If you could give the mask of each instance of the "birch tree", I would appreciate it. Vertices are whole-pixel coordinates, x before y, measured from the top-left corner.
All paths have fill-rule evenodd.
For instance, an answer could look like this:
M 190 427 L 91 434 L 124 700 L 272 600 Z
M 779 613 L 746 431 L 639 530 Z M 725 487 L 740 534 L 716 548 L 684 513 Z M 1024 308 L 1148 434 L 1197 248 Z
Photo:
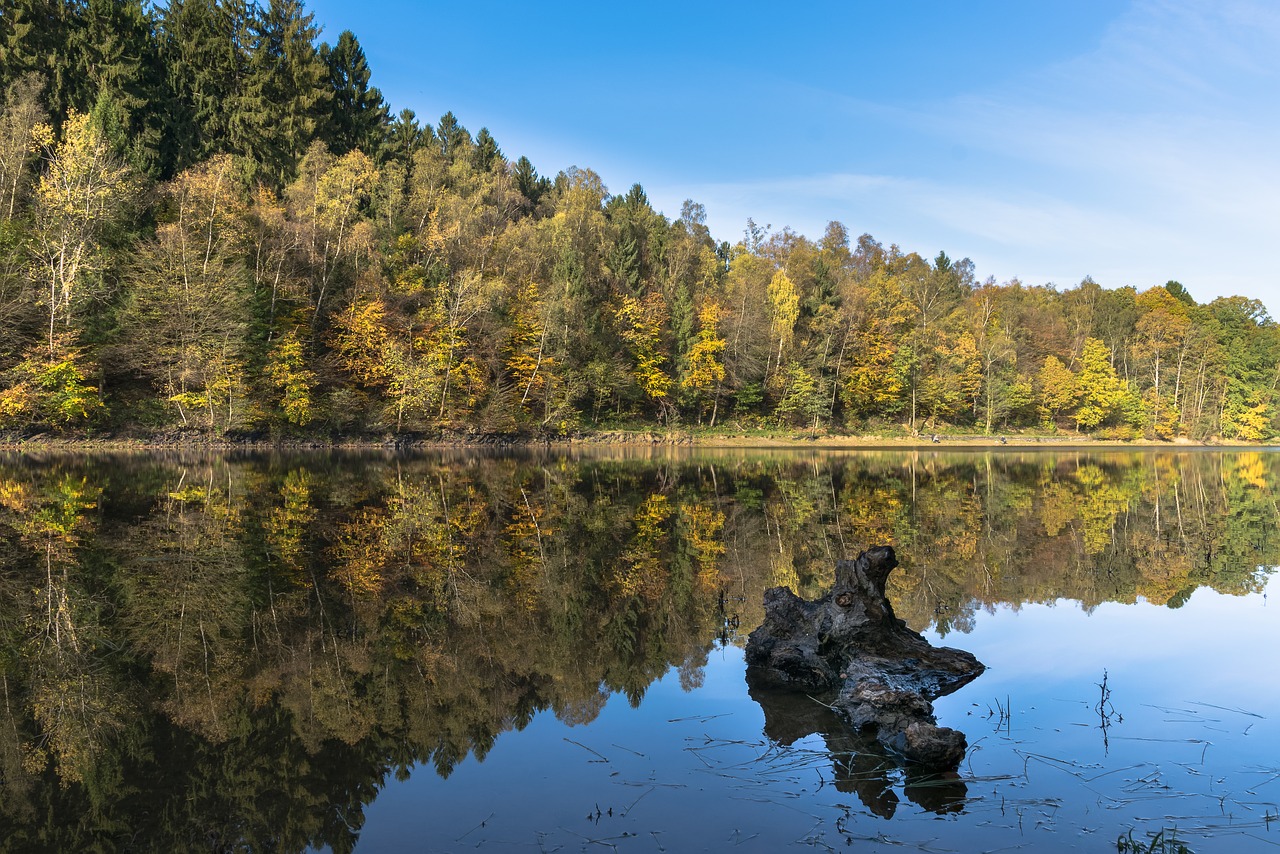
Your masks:
M 104 268 L 105 261 L 98 243 L 103 232 L 116 220 L 135 185 L 130 170 L 118 160 L 101 130 L 88 115 L 72 112 L 64 123 L 62 142 L 54 142 L 52 129 L 42 124 L 35 129 L 44 156 L 46 167 L 37 184 L 35 195 L 33 255 L 47 291 L 43 301 L 48 317 L 48 345 L 51 359 L 55 354 L 58 324 L 71 328 L 74 306 L 91 279 Z

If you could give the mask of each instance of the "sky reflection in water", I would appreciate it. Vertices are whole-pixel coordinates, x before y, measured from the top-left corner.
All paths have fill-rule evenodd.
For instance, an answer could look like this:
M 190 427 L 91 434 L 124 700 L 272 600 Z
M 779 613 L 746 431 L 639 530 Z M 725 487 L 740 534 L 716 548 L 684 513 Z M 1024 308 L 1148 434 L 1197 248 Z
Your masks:
M 1104 603 L 1087 612 L 1073 601 L 996 607 L 978 615 L 969 634 L 925 632 L 931 642 L 970 649 L 989 669 L 976 682 L 936 703 L 940 723 L 966 731 L 971 748 L 960 775 L 967 789 L 963 803 L 940 807 L 925 793 L 904 791 L 902 769 L 882 771 L 893 788 L 890 810 L 836 787 L 831 748 L 818 733 L 785 746 L 765 737 L 763 709 L 747 695 L 741 649 L 723 646 L 710 655 L 701 687 L 685 692 L 673 671 L 652 686 L 638 709 L 615 695 L 593 723 L 572 728 L 542 713 L 522 732 L 505 734 L 483 763 L 469 757 L 445 780 L 420 767 L 407 782 L 389 784 L 370 808 L 358 851 L 387 851 L 426 845 L 431 851 L 483 849 L 575 850 L 776 850 L 780 847 L 950 851 L 1023 850 L 1112 850 L 1120 834 L 1148 844 L 1151 834 L 1170 829 L 1195 852 L 1265 850 L 1280 844 L 1280 731 L 1272 713 L 1280 704 L 1280 683 L 1270 677 L 1270 659 L 1279 639 L 1273 581 L 1264 592 L 1232 597 L 1201 588 L 1179 610 L 1150 604 Z M 1110 694 L 1106 732 L 1098 710 L 1104 673 Z
M 0 455 L 0 851 L 143 850 L 579 850 L 660 851 L 876 848 L 941 851 L 1110 850 L 1122 834 L 1141 842 L 1169 827 L 1195 852 L 1264 849 L 1279 841 L 1280 753 L 1269 659 L 1277 639 L 1266 580 L 1280 556 L 1275 497 L 1280 458 L 1275 452 L 1088 453 L 1058 448 L 1050 452 L 610 455 L 308 454 L 253 457 Z M 804 695 L 747 688 L 740 645 L 762 617 L 763 590 L 783 584 L 812 599 L 831 583 L 834 560 L 887 541 L 903 563 L 887 585 L 899 617 L 979 656 L 988 672 L 937 705 L 941 723 L 965 731 L 972 749 L 956 781 L 922 781 Z M 1111 693 L 1106 731 L 1098 707 L 1104 674 Z

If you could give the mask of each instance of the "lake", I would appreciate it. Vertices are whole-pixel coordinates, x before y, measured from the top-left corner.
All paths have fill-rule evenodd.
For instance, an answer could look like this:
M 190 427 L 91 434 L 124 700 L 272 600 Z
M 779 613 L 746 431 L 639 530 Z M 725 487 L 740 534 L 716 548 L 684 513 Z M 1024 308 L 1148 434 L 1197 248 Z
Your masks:
M 786 849 L 920 851 L 1263 851 L 1280 845 L 1280 683 L 1271 673 L 1280 630 L 1272 580 L 1280 558 L 1280 453 L 1265 450 L 1053 451 L 802 453 L 732 451 L 559 453 L 0 455 L 0 851 L 773 851 Z M 743 654 L 747 634 L 761 622 L 763 590 L 782 584 L 811 599 L 831 584 L 835 561 L 877 544 L 893 544 L 901 564 L 888 581 L 895 612 L 934 643 L 969 650 L 989 668 L 979 679 L 935 703 L 939 723 L 965 732 L 970 750 L 956 775 L 929 775 L 901 762 L 802 692 L 748 689 Z

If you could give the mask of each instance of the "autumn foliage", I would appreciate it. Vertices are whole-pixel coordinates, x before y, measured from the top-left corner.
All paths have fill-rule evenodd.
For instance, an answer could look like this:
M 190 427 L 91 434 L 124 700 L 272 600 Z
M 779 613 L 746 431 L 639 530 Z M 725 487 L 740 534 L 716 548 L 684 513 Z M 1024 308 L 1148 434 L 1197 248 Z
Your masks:
M 1280 330 L 1260 302 L 1236 296 L 1198 305 L 1178 282 L 1043 284 L 980 280 L 971 262 L 884 245 L 833 221 L 817 239 L 748 222 L 739 241 L 713 239 L 701 204 L 686 200 L 675 219 L 655 210 L 639 184 L 615 195 L 591 169 L 574 167 L 544 178 L 525 157 L 510 159 L 485 128 L 473 136 L 450 112 L 432 126 L 405 110 L 392 119 L 352 33 L 318 46 L 318 29 L 300 3 L 240 8 L 217 0 L 152 6 L 131 0 L 119 4 L 67 3 L 61 23 L 1 15 L 0 108 L 0 431 L 106 430 L 329 436 L 464 431 L 548 436 L 615 424 L 899 433 L 1061 431 L 1120 438 L 1268 440 L 1280 432 Z M 119 37 L 134 40 L 106 62 L 84 35 L 126 25 Z M 243 12 L 241 25 L 261 38 L 237 40 L 218 30 Z M 85 74 L 48 77 L 58 62 Z M 209 44 L 231 45 L 214 61 Z

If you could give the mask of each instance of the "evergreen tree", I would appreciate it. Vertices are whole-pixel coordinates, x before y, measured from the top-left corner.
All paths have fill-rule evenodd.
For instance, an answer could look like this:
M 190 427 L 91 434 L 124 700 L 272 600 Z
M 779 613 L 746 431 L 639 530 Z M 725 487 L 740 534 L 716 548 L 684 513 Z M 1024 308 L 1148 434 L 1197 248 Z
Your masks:
M 426 136 L 416 119 L 416 115 L 413 110 L 405 108 L 390 123 L 388 142 L 391 158 L 400 162 L 407 167 L 412 164 L 416 152 L 426 141 Z
M 243 154 L 244 148 L 236 146 L 237 135 L 234 131 L 243 124 L 238 115 L 242 105 L 241 91 L 248 73 L 248 50 L 251 20 L 249 8 L 243 0 L 170 0 L 161 13 L 157 26 L 161 56 L 166 76 L 166 129 L 161 147 L 162 173 L 171 175 L 220 152 L 235 151 Z
M 340 155 L 357 148 L 373 158 L 379 156 L 387 140 L 389 123 L 387 106 L 380 91 L 369 85 L 371 74 L 365 55 L 354 34 L 343 30 L 334 46 L 321 44 L 319 55 L 327 68 L 329 86 L 332 92 L 328 125 L 323 134 L 332 151 Z
M 81 73 L 81 65 L 72 54 L 75 39 L 74 32 L 81 24 L 83 3 L 76 0 L 8 0 L 0 17 L 0 84 L 7 86 L 26 73 L 36 72 L 45 79 L 45 103 L 54 121 L 59 124 L 71 108 L 85 112 L 94 104 L 90 86 Z
M 938 253 L 933 261 L 831 223 L 818 240 L 752 223 L 736 246 L 713 241 L 701 206 L 688 201 L 674 223 L 653 209 L 639 184 L 614 197 L 590 169 L 570 168 L 549 182 L 525 156 L 509 163 L 488 128 L 472 136 L 451 111 L 425 128 L 407 108 L 392 120 L 358 40 L 350 31 L 317 49 L 318 26 L 299 0 L 0 0 L 0 382 L 21 375 L 28 391 L 48 380 L 76 401 L 99 367 L 113 395 L 135 394 L 140 379 L 244 407 L 244 417 L 354 424 L 341 408 L 390 407 L 397 427 L 469 419 L 482 428 L 532 420 L 564 430 L 590 417 L 677 413 L 670 393 L 677 376 L 686 414 L 717 421 L 722 398 L 740 415 L 811 425 L 896 418 L 910 431 L 945 422 L 990 429 L 1074 418 L 1081 431 L 1262 440 L 1280 433 L 1280 333 L 1259 302 L 1234 297 L 1199 306 L 1176 280 L 1142 294 L 1085 280 L 1073 289 L 975 282 L 971 263 Z M 237 197 L 244 225 L 212 232 L 189 225 L 200 186 L 217 209 Z M 184 345 L 172 373 L 147 362 L 164 350 L 147 336 L 175 319 Z M 139 173 L 161 182 L 136 234 L 122 240 Z M 353 383 L 365 351 L 376 352 L 385 375 L 376 383 Z M 207 308 L 233 320 L 205 338 L 191 324 Z M 354 320 L 374 312 L 386 346 Z M 165 291 L 203 278 L 183 303 Z M 240 417 L 228 409 L 215 420 L 224 429 Z M 213 341 L 239 342 L 219 355 Z
M 457 158 L 463 151 L 470 148 L 473 144 L 470 134 L 460 123 L 455 115 L 450 111 L 441 117 L 436 133 L 441 153 L 451 162 Z
M 503 157 L 498 145 L 486 127 L 481 129 L 477 134 L 473 156 L 473 166 L 478 171 L 486 172 L 491 170 L 495 163 L 502 162 Z
M 160 150 L 165 118 L 158 108 L 165 101 L 163 93 L 164 77 L 155 34 L 155 23 L 142 0 L 89 0 L 84 8 L 81 25 L 72 31 L 71 52 L 80 64 L 78 75 L 92 91 L 91 105 L 98 113 L 97 119 L 109 133 L 116 148 L 137 170 L 155 175 L 160 171 Z
M 293 175 L 297 164 L 328 118 L 332 94 L 327 86 L 328 71 L 314 43 L 319 31 L 299 0 L 272 0 L 253 22 L 247 77 L 235 111 L 232 132 L 233 151 L 252 158 L 263 170 L 268 181 L 278 185 L 286 183 Z
M 1195 300 L 1181 283 L 1175 280 L 1170 280 L 1163 286 L 1172 296 L 1189 306 L 1196 305 Z
M 526 156 L 522 156 L 515 162 L 514 177 L 517 188 L 530 203 L 530 207 L 535 209 L 540 201 L 552 187 L 549 179 L 539 176 L 531 161 Z

